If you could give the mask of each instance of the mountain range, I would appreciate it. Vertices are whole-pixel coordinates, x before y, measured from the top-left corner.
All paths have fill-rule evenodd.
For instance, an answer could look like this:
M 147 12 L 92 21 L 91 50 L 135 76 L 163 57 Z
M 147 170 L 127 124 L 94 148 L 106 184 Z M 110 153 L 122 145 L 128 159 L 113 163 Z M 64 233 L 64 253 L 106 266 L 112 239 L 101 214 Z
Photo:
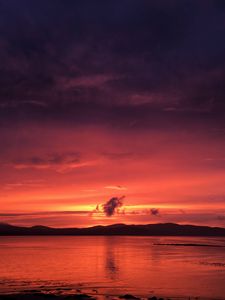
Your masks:
M 160 223 L 156 224 L 136 225 L 116 224 L 105 226 L 100 225 L 98 226 L 83 228 L 55 228 L 43 226 L 23 227 L 15 226 L 8 224 L 4 223 L 0 223 L 0 236 L 4 236 L 9 235 L 13 236 L 26 235 L 92 235 L 119 235 L 142 236 L 225 236 L 225 228 L 215 227 L 202 226 L 190 225 L 181 225 L 173 223 Z

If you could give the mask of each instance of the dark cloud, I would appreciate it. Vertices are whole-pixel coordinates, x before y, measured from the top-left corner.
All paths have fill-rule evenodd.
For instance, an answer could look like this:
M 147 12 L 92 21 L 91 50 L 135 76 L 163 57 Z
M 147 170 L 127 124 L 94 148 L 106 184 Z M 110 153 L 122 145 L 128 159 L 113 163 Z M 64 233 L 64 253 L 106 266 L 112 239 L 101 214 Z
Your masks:
M 124 196 L 120 197 L 114 197 L 107 201 L 106 203 L 102 205 L 103 209 L 103 213 L 104 212 L 106 216 L 110 217 L 110 216 L 114 215 L 115 212 L 117 208 L 121 207 L 123 204 L 123 199 L 126 197 Z
M 145 1 L 126 0 L 118 1 L 66 1 L 45 1 L 1 1 L 0 24 L 1 37 L 0 41 L 1 69 L 0 82 L 0 118 L 12 121 L 37 119 L 43 121 L 48 120 L 73 122 L 108 123 L 130 126 L 141 124 L 145 126 L 156 126 L 162 122 L 165 127 L 172 122 L 182 124 L 195 122 L 223 120 L 225 110 L 224 99 L 225 91 L 223 81 L 225 74 L 224 41 L 225 28 L 224 24 L 225 8 L 221 1 L 203 0 L 166 1 L 161 0 Z
M 29 216 L 37 216 L 56 215 L 77 215 L 75 214 L 82 215 L 87 215 L 91 212 L 89 211 L 42 211 L 44 212 L 39 212 L 21 213 L 0 213 L 0 217 L 12 217 Z
M 21 159 L 17 159 L 12 162 L 11 165 L 12 166 L 17 169 L 25 169 L 29 168 L 36 169 L 53 169 L 57 171 L 66 171 L 72 169 L 78 168 L 89 164 L 89 162 L 83 161 L 79 152 L 74 152 L 72 153 L 63 153 L 61 154 L 55 153 L 43 156 L 33 156 L 29 158 Z
M 216 217 L 218 218 L 217 219 L 221 221 L 225 221 L 225 215 L 220 215 Z
M 42 212 L 35 212 L 7 213 L 0 213 L 0 221 L 4 223 L 8 223 L 16 225 L 29 225 L 40 224 L 49 226 L 51 225 L 51 221 L 55 221 L 54 224 L 55 226 L 59 226 L 61 221 L 63 225 L 63 217 L 65 222 L 64 225 L 67 221 L 65 220 L 70 220 L 73 225 L 74 223 L 74 219 L 77 220 L 85 219 L 89 216 L 90 212 L 91 211 L 44 211 Z
M 150 211 L 151 215 L 156 216 L 158 216 L 160 214 L 159 209 L 155 208 L 152 208 Z

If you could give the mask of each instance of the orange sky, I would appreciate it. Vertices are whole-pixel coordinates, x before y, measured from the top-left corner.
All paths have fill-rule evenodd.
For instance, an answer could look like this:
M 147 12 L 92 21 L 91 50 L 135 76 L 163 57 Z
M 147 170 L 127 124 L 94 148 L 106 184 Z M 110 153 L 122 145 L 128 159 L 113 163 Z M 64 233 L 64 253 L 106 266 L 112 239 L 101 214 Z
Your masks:
M 6 131 L 5 142 L 8 146 L 2 154 L 2 171 L 0 197 L 2 220 L 15 224 L 26 225 L 41 224 L 55 226 L 90 226 L 96 224 L 108 224 L 116 222 L 133 223 L 171 222 L 218 225 L 222 226 L 224 222 L 223 215 L 225 211 L 225 205 L 223 195 L 225 191 L 225 171 L 218 166 L 224 161 L 224 144 L 218 139 L 212 138 L 202 130 L 194 132 L 179 130 L 125 130 L 99 127 L 95 126 L 63 127 L 43 126 L 32 124 L 28 126 Z M 103 204 L 113 197 L 118 197 L 125 195 L 123 206 L 110 217 L 106 217 L 102 211 L 95 211 L 96 206 Z M 158 215 L 151 214 L 152 208 L 158 209 Z
M 130 223 L 172 222 L 225 226 L 225 84 L 225 41 L 225 7 L 221 1 L 143 1 L 57 1 L 53 10 L 49 1 L 1 1 L 0 40 L 0 221 L 19 225 L 86 226 L 119 222 Z M 108 217 L 103 209 L 110 199 L 114 206 L 123 195 L 123 204 Z

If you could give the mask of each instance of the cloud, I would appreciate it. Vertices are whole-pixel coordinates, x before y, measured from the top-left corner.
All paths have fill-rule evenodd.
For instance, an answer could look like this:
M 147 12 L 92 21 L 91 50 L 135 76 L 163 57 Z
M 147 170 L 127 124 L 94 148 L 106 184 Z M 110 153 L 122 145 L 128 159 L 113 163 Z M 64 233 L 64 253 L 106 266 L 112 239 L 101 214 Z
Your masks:
M 120 197 L 114 197 L 107 201 L 106 203 L 102 205 L 104 213 L 105 213 L 105 215 L 109 217 L 114 215 L 115 212 L 117 208 L 121 207 L 123 204 L 123 199 L 126 197 L 124 196 Z
M 103 187 L 106 189 L 119 190 L 127 190 L 127 188 L 119 185 L 114 185 L 116 186 L 113 185 L 111 186 L 107 186 Z
M 14 213 L 8 212 L 10 213 L 0 213 L 0 216 L 3 217 L 12 217 L 29 216 L 37 216 L 60 215 L 87 215 L 91 212 L 86 210 L 85 210 L 79 211 L 52 211 L 34 212 L 28 212 Z
M 15 182 L 5 183 L 3 188 L 7 190 L 9 190 L 21 188 L 30 188 L 39 187 L 43 187 L 44 183 L 43 180 L 26 180 L 28 181 Z
M 169 115 L 173 121 L 175 115 L 184 115 L 189 110 L 191 124 L 193 112 L 202 111 L 208 112 L 213 109 L 217 112 L 224 111 L 224 97 L 225 91 L 223 83 L 225 68 L 223 36 L 224 36 L 224 8 L 217 9 L 218 4 L 211 2 L 201 9 L 201 4 L 191 0 L 184 4 L 176 0 L 169 4 L 164 1 L 129 1 L 100 3 L 93 5 L 90 0 L 84 5 L 81 0 L 62 4 L 58 0 L 53 13 L 50 2 L 44 4 L 40 2 L 33 4 L 26 0 L 21 0 L 20 4 L 5 2 L 1 7 L 1 20 L 4 33 L 0 40 L 0 50 L 2 69 L 0 81 L 1 86 L 0 99 L 4 104 L 0 108 L 0 117 L 25 120 L 37 118 L 42 121 L 49 118 L 56 120 L 60 119 L 72 122 L 98 122 L 117 123 L 136 120 L 142 122 L 155 123 L 151 116 L 156 108 L 162 113 L 160 120 Z M 41 11 L 48 17 L 43 19 Z M 54 28 L 61 28 L 56 33 Z
M 15 160 L 10 164 L 16 169 L 36 169 L 41 170 L 50 169 L 54 170 L 58 172 L 65 172 L 70 171 L 74 169 L 93 165 L 96 162 L 92 161 L 82 161 L 80 157 L 80 153 L 76 152 L 74 153 L 54 154 L 43 156 L 34 156 L 27 159 L 19 159 Z
M 95 74 L 91 75 L 83 76 L 72 78 L 64 78 L 61 80 L 60 80 L 59 84 L 62 84 L 65 88 L 65 89 L 77 87 L 100 87 L 109 81 L 115 79 L 114 76 L 105 74 Z
M 0 108 L 11 108 L 24 107 L 28 106 L 33 107 L 31 106 L 36 107 L 43 107 L 43 108 L 47 107 L 47 103 L 40 101 L 36 101 L 32 100 L 20 101 L 20 102 L 13 100 L 15 101 L 10 100 L 12 101 L 4 102 L 0 103 Z
M 225 215 L 219 215 L 218 214 L 217 219 L 221 221 L 225 221 Z
M 156 216 L 158 216 L 160 212 L 159 213 L 159 209 L 155 208 L 152 208 L 150 211 L 151 215 Z

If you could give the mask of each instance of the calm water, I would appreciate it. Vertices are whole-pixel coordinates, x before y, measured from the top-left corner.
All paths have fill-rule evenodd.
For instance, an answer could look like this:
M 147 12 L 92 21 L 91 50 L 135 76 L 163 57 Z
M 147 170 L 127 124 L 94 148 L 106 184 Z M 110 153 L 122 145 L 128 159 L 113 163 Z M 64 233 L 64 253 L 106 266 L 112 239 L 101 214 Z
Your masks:
M 220 298 L 225 299 L 225 247 L 194 247 L 155 245 L 157 243 L 199 243 L 211 245 L 225 245 L 225 238 L 205 238 L 153 237 L 0 237 L 0 293 L 37 289 L 69 293 L 80 288 L 83 292 L 96 293 L 101 294 L 118 295 L 126 293 L 132 293 L 143 297 L 153 295 L 176 297 L 198 296 L 208 298 Z

